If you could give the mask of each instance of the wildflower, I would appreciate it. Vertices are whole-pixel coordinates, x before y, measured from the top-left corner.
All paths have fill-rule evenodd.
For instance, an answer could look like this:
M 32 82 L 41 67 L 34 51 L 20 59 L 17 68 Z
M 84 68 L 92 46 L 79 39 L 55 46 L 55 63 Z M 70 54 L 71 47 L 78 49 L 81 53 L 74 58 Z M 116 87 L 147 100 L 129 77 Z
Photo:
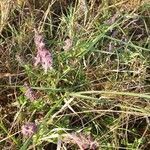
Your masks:
M 51 53 L 45 48 L 41 48 L 43 49 L 39 49 L 37 52 L 37 56 L 35 58 L 35 64 L 33 65 L 37 66 L 40 62 L 43 68 L 45 73 L 47 73 L 48 68 L 51 69 L 52 69 L 52 58 Z
M 98 143 L 91 138 L 91 136 L 86 137 L 83 135 L 82 134 L 78 135 L 77 135 L 73 133 L 74 134 L 69 134 L 68 137 L 69 139 L 67 140 L 73 143 L 73 144 L 77 144 L 81 150 L 96 150 L 98 147 Z
M 41 48 L 45 47 L 44 39 L 42 35 L 40 34 L 35 30 L 35 35 L 34 39 L 35 45 L 37 49 L 43 49 Z
M 32 88 L 31 90 L 31 86 L 30 88 L 26 82 L 25 81 L 24 85 L 26 89 L 25 96 L 32 101 L 33 101 L 38 98 L 36 93 Z
M 25 124 L 21 127 L 21 131 L 23 135 L 29 137 L 33 135 L 35 132 L 36 134 L 37 128 L 36 124 L 32 122 L 29 122 Z
M 65 45 L 64 44 L 63 48 L 66 52 L 68 50 L 72 47 L 72 40 L 69 38 L 68 38 L 64 41 Z
M 34 39 L 35 45 L 37 49 L 37 56 L 35 57 L 35 61 L 34 65 L 37 66 L 39 64 L 41 64 L 43 68 L 45 73 L 47 73 L 48 69 L 52 69 L 52 56 L 50 52 L 46 49 L 43 36 L 41 35 L 36 31 L 35 32 L 35 37 Z

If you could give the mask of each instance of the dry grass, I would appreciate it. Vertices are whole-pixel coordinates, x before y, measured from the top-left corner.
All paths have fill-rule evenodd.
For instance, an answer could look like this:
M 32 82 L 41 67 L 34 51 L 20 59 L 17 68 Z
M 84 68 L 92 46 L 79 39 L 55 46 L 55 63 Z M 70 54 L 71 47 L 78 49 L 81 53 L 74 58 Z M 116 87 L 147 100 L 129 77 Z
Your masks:
M 134 150 L 141 149 L 145 150 L 149 148 L 150 134 L 149 124 L 150 109 L 150 66 L 150 58 L 149 54 L 150 50 L 150 30 L 149 17 L 150 13 L 149 8 L 149 0 L 121 0 L 105 1 L 91 0 L 75 1 L 63 0 L 59 1 L 55 0 L 44 0 L 36 2 L 31 0 L 23 2 L 22 0 L 12 1 L 1 0 L 0 5 L 0 90 L 0 149 L 49 149 L 74 149 L 83 148 L 98 142 L 99 149 L 111 149 L 130 149 Z M 46 75 L 40 66 L 36 67 L 33 65 L 37 50 L 34 43 L 34 28 L 42 32 L 44 36 L 47 50 L 49 49 L 53 57 L 53 70 L 49 70 Z M 31 138 L 26 138 L 20 133 L 22 125 L 28 121 L 35 122 L 38 126 L 38 132 Z M 25 82 L 27 82 L 31 88 L 38 96 L 37 100 L 31 101 L 26 96 Z M 73 135 L 77 133 L 74 140 L 70 142 L 63 141 L 66 135 Z M 80 141 L 89 141 L 87 145 Z M 91 141 L 88 135 L 90 135 L 94 138 Z M 71 43 L 67 47 L 68 41 Z M 86 134 L 88 138 L 85 140 Z

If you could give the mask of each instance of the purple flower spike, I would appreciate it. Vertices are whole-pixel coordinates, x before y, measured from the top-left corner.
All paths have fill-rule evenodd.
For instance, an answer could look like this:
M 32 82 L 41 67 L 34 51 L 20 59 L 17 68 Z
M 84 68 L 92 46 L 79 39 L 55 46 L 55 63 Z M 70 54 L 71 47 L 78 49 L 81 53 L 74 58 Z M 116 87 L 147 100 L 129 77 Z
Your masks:
M 37 127 L 35 123 L 30 122 L 28 123 L 27 123 L 21 127 L 21 131 L 23 135 L 27 137 L 31 137 L 37 130 Z
M 26 91 L 24 95 L 30 100 L 33 101 L 37 99 L 38 98 L 36 92 L 28 86 L 28 85 L 25 81 L 24 86 L 26 89 Z
M 41 48 L 45 47 L 44 39 L 42 35 L 40 34 L 39 34 L 37 30 L 35 30 L 35 34 L 34 41 L 37 49 L 41 49 Z
M 37 56 L 35 57 L 35 61 L 34 65 L 37 66 L 39 64 L 41 64 L 43 68 L 45 73 L 47 73 L 48 69 L 52 69 L 52 56 L 50 52 L 46 49 L 43 37 L 44 36 L 40 35 L 35 29 L 35 36 L 34 40 L 37 50 Z
M 49 69 L 52 69 L 52 57 L 50 52 L 45 48 L 41 49 L 39 49 L 37 53 L 37 56 L 35 58 L 35 64 L 34 65 L 36 66 L 40 63 L 41 64 L 43 68 L 45 73 L 47 73 L 48 68 Z

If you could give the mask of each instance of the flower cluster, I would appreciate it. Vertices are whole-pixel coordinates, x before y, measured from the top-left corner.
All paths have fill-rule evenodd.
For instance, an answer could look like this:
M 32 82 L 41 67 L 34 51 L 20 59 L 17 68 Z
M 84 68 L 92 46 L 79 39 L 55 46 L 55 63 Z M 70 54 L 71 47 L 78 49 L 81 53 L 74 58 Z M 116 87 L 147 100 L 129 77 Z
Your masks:
M 35 29 L 35 35 L 34 40 L 37 51 L 37 54 L 35 58 L 35 62 L 34 65 L 37 66 L 39 64 L 41 64 L 43 68 L 45 73 L 47 73 L 48 69 L 52 69 L 52 57 L 51 53 L 47 50 L 45 45 L 43 36 L 37 32 Z
M 36 124 L 32 122 L 29 122 L 25 124 L 21 127 L 21 131 L 23 135 L 27 137 L 31 137 L 37 130 L 37 128 Z
M 29 86 L 25 81 L 24 86 L 26 90 L 25 92 L 25 96 L 28 97 L 26 98 L 32 101 L 36 100 L 38 97 L 36 92 L 32 89 L 31 90 L 31 86 L 30 88 Z

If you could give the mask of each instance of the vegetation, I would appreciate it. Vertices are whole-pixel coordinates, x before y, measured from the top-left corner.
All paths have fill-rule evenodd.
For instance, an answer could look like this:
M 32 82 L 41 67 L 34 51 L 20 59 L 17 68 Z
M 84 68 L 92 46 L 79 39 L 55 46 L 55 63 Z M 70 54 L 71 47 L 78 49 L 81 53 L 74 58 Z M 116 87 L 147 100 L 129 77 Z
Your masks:
M 0 149 L 20 150 L 35 149 L 39 150 L 43 149 L 48 150 L 66 150 L 89 149 L 94 150 L 98 149 L 105 150 L 149 150 L 150 144 L 150 4 L 149 0 L 77 0 L 42 0 L 38 1 L 30 0 L 1 0 L 0 3 L 0 99 Z M 47 64 L 47 59 L 50 59 Z

